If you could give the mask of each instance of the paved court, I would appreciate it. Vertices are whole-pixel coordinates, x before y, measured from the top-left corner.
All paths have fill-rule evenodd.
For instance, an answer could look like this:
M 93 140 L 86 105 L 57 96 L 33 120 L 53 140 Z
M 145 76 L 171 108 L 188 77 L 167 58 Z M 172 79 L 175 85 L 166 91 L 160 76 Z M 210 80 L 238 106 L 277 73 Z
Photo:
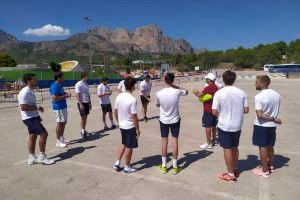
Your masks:
M 111 199 L 125 200 L 138 199 L 144 200 L 153 199 L 169 200 L 182 199 L 276 199 L 300 199 L 299 185 L 300 187 L 300 152 L 299 148 L 300 114 L 300 80 L 288 80 L 281 77 L 272 77 L 271 87 L 279 91 L 282 96 L 282 103 L 280 116 L 284 124 L 277 129 L 277 138 L 275 163 L 276 171 L 269 179 L 258 177 L 252 174 L 251 170 L 259 165 L 258 150 L 251 143 L 253 120 L 255 114 L 253 98 L 256 93 L 254 85 L 255 80 L 250 72 L 249 77 L 242 73 L 243 77 L 239 78 L 236 85 L 247 92 L 250 105 L 250 112 L 245 117 L 240 143 L 240 158 L 239 167 L 241 174 L 237 183 L 228 183 L 218 180 L 217 174 L 225 170 L 222 148 L 216 146 L 212 151 L 200 150 L 198 146 L 205 141 L 204 131 L 201 127 L 202 106 L 192 94 L 181 99 L 181 107 L 182 125 L 180 139 L 179 165 L 185 169 L 177 175 L 168 174 L 162 175 L 155 166 L 161 162 L 160 151 L 160 136 L 158 119 L 159 109 L 155 107 L 154 100 L 155 92 L 162 87 L 157 87 L 153 89 L 149 112 L 150 122 L 140 122 L 141 130 L 141 136 L 139 140 L 139 148 L 134 152 L 132 164 L 140 170 L 136 173 L 127 175 L 122 172 L 117 173 L 112 169 L 117 148 L 120 142 L 120 134 L 118 129 L 102 132 L 103 125 L 100 119 L 101 110 L 96 95 L 92 97 L 94 107 L 88 120 L 87 130 L 93 134 L 89 141 L 83 142 L 79 139 L 79 117 L 74 96 L 68 101 L 69 109 L 69 120 L 66 130 L 66 138 L 73 140 L 71 145 L 67 148 L 62 149 L 55 146 L 55 116 L 51 109 L 49 100 L 42 103 L 46 110 L 42 116 L 43 122 L 49 133 L 47 148 L 49 156 L 55 159 L 56 163 L 51 166 L 36 165 L 32 166 L 27 166 L 27 133 L 25 127 L 21 121 L 18 108 L 0 109 L 0 125 L 1 129 L 0 140 L 0 200 L 22 199 L 43 200 L 58 199 L 86 200 Z M 204 86 L 202 80 L 201 82 L 185 83 L 181 85 L 191 91 L 195 88 Z M 140 99 L 139 104 L 139 116 L 142 117 Z M 114 102 L 116 92 L 111 96 Z M 135 91 L 134 95 L 138 97 L 139 92 Z M 167 165 L 171 167 L 171 161 Z

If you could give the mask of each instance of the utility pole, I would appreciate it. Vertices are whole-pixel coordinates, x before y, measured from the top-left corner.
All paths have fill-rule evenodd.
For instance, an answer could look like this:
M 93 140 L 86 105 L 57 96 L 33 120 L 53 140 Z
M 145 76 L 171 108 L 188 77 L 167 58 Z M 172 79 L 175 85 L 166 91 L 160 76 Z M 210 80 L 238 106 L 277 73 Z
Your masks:
M 92 59 L 91 44 L 91 38 L 92 30 L 91 26 L 93 21 L 92 19 L 86 16 L 86 17 L 83 18 L 84 21 L 88 27 L 89 36 L 88 40 L 89 46 L 89 57 L 90 71 L 92 77 L 93 68 L 92 65 Z

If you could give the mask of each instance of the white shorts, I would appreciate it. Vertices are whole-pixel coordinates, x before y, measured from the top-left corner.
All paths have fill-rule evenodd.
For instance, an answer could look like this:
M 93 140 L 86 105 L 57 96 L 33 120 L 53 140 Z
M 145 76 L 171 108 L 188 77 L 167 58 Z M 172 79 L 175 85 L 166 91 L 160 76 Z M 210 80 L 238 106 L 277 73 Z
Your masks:
M 62 123 L 68 122 L 67 121 L 68 115 L 67 108 L 60 110 L 54 110 L 54 111 L 56 115 L 56 121 Z

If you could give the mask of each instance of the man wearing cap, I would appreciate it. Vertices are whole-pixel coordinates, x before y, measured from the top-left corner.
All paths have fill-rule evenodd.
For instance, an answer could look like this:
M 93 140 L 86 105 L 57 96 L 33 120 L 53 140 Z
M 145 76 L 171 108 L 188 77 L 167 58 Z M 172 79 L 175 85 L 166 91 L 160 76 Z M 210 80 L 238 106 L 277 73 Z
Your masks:
M 217 144 L 216 141 L 216 130 L 217 118 L 212 113 L 212 106 L 213 98 L 203 102 L 203 109 L 202 126 L 205 127 L 206 137 L 207 142 L 201 145 L 200 146 L 201 149 L 212 149 L 213 145 Z M 206 81 L 208 85 L 201 91 L 194 91 L 194 93 L 198 98 L 204 95 L 210 94 L 213 97 L 216 92 L 218 91 L 218 87 L 215 84 L 216 76 L 212 73 L 208 73 L 205 77 Z

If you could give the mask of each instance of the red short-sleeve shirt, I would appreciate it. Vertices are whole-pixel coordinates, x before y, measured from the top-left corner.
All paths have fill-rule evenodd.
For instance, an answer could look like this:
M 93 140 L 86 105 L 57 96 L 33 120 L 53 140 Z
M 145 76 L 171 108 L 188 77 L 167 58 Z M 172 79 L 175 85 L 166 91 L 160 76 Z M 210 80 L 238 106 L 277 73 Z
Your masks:
M 209 85 L 203 89 L 202 93 L 205 94 L 211 94 L 213 97 L 214 95 L 218 90 L 218 87 L 214 84 L 210 84 L 212 85 Z M 204 108 L 204 112 L 212 113 L 212 107 L 213 99 L 210 100 L 203 103 Z

